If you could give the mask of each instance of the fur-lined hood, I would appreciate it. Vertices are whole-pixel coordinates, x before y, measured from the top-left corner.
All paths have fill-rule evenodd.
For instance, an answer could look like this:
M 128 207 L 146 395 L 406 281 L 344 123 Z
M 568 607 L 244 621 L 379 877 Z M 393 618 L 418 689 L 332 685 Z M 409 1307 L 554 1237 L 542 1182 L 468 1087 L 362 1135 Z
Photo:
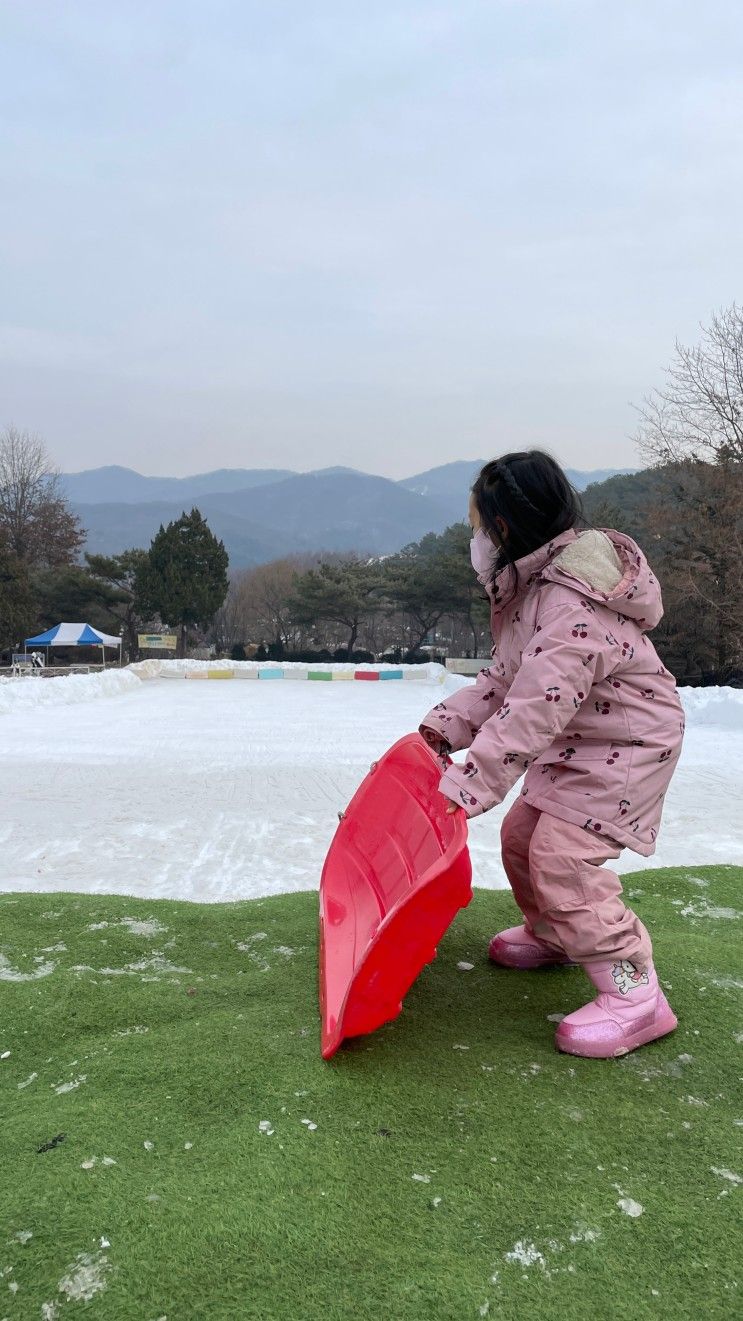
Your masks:
M 630 537 L 610 529 L 591 529 L 580 533 L 570 530 L 497 574 L 494 585 L 488 587 L 494 616 L 520 599 L 524 592 L 538 582 L 552 582 L 572 587 L 584 597 L 602 604 L 633 621 L 644 631 L 655 628 L 663 614 L 660 587 L 642 551 Z

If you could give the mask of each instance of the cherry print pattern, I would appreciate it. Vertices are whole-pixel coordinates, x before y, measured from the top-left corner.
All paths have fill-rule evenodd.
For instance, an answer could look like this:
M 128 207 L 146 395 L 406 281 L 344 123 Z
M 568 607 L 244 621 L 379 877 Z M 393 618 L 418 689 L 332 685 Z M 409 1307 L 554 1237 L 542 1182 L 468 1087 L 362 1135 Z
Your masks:
M 641 611 L 653 627 L 660 602 L 645 560 L 621 534 L 614 534 L 624 562 L 625 582 L 610 595 L 559 581 L 549 570 L 550 557 L 576 538 L 570 532 L 539 551 L 520 582 L 513 573 L 502 573 L 500 603 L 493 608 L 492 667 L 483 666 L 474 693 L 471 685 L 437 704 L 435 728 L 463 740 L 469 728 L 479 732 L 472 756 L 461 766 L 451 766 L 444 782 L 451 786 L 450 796 L 473 814 L 500 802 L 529 762 L 517 746 L 528 752 L 531 739 L 540 770 L 531 769 L 521 792 L 525 798 L 531 794 L 534 805 L 581 822 L 592 833 L 631 843 L 640 852 L 650 853 L 660 814 L 660 793 L 675 765 L 684 722 L 678 703 L 674 712 L 674 681 L 642 631 Z M 543 702 L 552 709 L 547 721 L 536 710 Z M 562 741 L 553 749 L 543 743 L 558 735 Z M 480 786 L 476 800 L 468 789 L 473 782 Z M 582 815 L 588 807 L 601 815 Z M 574 673 L 583 670 L 581 687 Z M 544 632 L 549 642 L 535 636 Z

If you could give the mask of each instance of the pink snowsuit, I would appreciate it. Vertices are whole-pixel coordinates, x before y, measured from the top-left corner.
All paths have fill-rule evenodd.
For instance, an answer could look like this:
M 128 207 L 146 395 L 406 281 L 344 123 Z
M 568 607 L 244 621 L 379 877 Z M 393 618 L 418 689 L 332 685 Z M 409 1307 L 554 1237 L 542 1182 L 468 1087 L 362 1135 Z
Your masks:
M 580 962 L 617 957 L 643 963 L 650 958 L 650 941 L 643 926 L 621 901 L 621 885 L 614 873 L 596 869 L 626 846 L 645 856 L 653 854 L 665 793 L 681 749 L 685 719 L 674 681 L 644 633 L 662 618 L 661 590 L 642 552 L 629 537 L 613 531 L 576 533 L 570 530 L 500 574 L 491 590 L 492 662 L 474 683 L 437 705 L 423 720 L 420 731 L 431 741 L 441 740 L 453 751 L 470 748 L 464 767 L 451 765 L 441 779 L 440 790 L 474 817 L 499 803 L 526 771 L 521 797 L 503 824 L 504 865 L 530 929 Z

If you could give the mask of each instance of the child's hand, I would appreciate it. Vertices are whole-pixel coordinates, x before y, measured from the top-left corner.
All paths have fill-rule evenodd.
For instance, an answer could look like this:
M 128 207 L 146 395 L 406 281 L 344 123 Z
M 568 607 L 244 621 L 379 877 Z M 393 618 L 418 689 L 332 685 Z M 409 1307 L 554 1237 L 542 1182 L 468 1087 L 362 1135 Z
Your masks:
M 463 811 L 464 809 L 457 804 L 452 801 L 449 804 L 446 810 L 446 815 L 451 815 L 458 811 Z
M 428 728 L 424 728 L 420 731 L 425 740 L 432 749 L 441 762 L 445 765 L 448 763 L 449 755 L 451 750 L 448 742 L 439 734 L 435 731 Z

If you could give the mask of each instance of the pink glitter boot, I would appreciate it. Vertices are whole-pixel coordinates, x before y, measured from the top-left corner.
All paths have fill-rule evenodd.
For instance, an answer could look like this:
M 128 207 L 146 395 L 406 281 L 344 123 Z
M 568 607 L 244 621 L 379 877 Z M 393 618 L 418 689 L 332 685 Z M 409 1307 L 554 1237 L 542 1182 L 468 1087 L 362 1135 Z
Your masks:
M 512 969 L 527 970 L 555 966 L 569 965 L 572 961 L 561 951 L 547 944 L 522 925 L 499 933 L 491 940 L 489 948 L 489 957 L 492 962 Z
M 575 1055 L 594 1058 L 609 1058 L 623 1055 L 638 1047 L 658 1039 L 677 1028 L 677 1020 L 662 991 L 652 963 L 643 972 L 628 960 L 584 966 L 584 971 L 600 993 L 595 1000 L 563 1019 L 556 1031 L 556 1046 L 561 1051 Z

